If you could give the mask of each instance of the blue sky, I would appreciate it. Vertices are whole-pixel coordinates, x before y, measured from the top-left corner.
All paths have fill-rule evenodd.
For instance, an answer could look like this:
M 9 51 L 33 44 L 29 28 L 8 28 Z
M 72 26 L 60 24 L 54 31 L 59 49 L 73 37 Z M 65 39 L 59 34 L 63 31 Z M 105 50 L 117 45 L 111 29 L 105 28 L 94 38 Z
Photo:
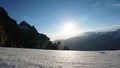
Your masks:
M 61 21 L 66 19 L 66 21 L 68 17 L 69 18 L 73 19 L 77 21 L 77 26 L 79 31 L 91 29 L 94 29 L 107 27 L 111 27 L 116 25 L 120 25 L 120 0 L 0 0 L 0 6 L 4 7 L 7 11 L 9 15 L 19 23 L 24 20 L 28 22 L 30 25 L 34 25 L 40 33 L 44 33 L 48 35 L 53 35 L 51 36 L 52 38 L 55 34 L 57 36 L 60 32 L 62 24 L 62 22 Z

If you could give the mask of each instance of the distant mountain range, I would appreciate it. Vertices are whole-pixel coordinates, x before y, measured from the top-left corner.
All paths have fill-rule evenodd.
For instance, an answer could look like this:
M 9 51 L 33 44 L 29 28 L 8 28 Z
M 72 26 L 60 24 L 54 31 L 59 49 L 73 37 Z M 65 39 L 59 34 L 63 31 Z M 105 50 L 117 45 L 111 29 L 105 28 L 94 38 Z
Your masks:
M 10 18 L 8 14 L 7 13 L 4 8 L 0 7 L 0 47 L 12 47 L 23 48 L 27 48 L 44 49 L 56 49 L 65 50 L 63 49 L 68 50 L 68 49 L 73 50 L 116 50 L 120 49 L 120 29 L 118 29 L 114 31 L 98 32 L 87 32 L 83 34 L 85 35 L 79 36 L 78 36 L 65 40 L 61 40 L 61 42 L 59 41 L 55 43 L 54 43 L 49 40 L 51 39 L 46 36 L 48 35 L 43 34 L 38 32 L 35 27 L 30 25 L 25 21 L 23 21 L 19 24 L 17 24 L 17 23 L 14 19 Z
M 59 49 L 58 46 L 59 45 L 60 46 L 64 46 L 59 44 L 57 45 L 55 45 L 50 41 L 50 37 L 49 39 L 45 34 L 39 33 L 38 32 L 35 27 L 30 25 L 25 21 L 23 21 L 19 24 L 17 24 L 17 23 L 14 19 L 10 18 L 8 14 L 7 13 L 4 8 L 0 7 L 0 46 L 3 47 L 13 47 L 26 48 L 45 49 Z
M 61 40 L 64 44 L 65 45 L 69 47 L 69 49 L 74 50 L 119 50 L 120 48 L 120 29 L 118 29 L 114 31 L 100 32 L 87 32 L 83 34 L 85 35 L 75 37 L 65 40 Z

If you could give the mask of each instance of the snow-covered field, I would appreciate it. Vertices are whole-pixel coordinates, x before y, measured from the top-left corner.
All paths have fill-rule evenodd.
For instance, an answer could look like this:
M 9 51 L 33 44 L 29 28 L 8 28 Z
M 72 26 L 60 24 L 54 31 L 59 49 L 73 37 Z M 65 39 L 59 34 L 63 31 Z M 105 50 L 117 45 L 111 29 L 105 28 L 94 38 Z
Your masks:
M 63 51 L 51 50 L 47 50 L 31 49 L 27 49 L 11 48 L 2 48 L 1 46 L 0 51 L 0 68 L 120 68 L 120 53 L 119 49 L 118 51 Z

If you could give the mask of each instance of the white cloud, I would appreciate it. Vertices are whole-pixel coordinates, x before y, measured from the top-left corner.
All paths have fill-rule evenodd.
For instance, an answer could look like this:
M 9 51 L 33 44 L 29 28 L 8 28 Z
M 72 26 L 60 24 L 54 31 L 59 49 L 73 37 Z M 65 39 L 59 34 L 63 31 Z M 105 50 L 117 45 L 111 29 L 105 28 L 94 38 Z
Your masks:
M 120 3 L 113 3 L 115 4 L 111 4 L 111 6 L 116 7 L 120 7 Z
M 30 19 L 29 18 L 28 16 L 22 16 L 21 19 L 26 20 Z
M 80 35 L 79 31 L 78 33 L 77 33 L 73 35 L 67 35 L 69 36 L 62 34 L 47 34 L 48 36 L 48 38 L 49 36 L 52 41 L 64 39 L 66 39 Z M 81 34 L 82 34 L 82 33 L 81 32 Z
M 116 29 L 120 29 L 120 24 L 116 25 L 115 25 L 107 27 L 103 27 L 95 29 L 91 29 L 84 31 L 87 32 L 89 31 L 90 33 L 90 31 L 95 32 L 102 32 L 111 31 L 115 31 Z
M 77 34 L 72 36 L 71 34 L 71 36 L 67 36 L 62 34 L 48 34 L 47 33 L 48 37 L 50 37 L 53 42 L 55 40 L 66 39 L 80 35 L 78 36 L 82 35 L 81 36 L 86 32 L 101 32 L 114 31 L 118 29 L 120 29 L 120 24 L 115 25 L 106 27 L 104 27 L 93 29 L 84 30 L 80 32 L 76 33 Z

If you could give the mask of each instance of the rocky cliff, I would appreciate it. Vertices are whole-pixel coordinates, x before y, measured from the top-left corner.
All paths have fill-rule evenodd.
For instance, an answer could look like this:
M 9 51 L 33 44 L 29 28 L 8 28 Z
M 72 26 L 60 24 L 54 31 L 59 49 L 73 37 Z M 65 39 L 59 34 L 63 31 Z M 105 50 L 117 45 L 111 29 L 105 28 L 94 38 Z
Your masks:
M 56 48 L 52 43 L 50 40 L 45 34 L 39 33 L 38 32 L 35 27 L 30 25 L 25 21 L 23 21 L 19 24 L 17 24 L 17 23 L 14 19 L 10 18 L 8 14 L 7 13 L 4 8 L 0 7 L 0 46 L 3 47 L 17 47 L 28 48 L 32 48 L 47 49 L 56 49 Z

